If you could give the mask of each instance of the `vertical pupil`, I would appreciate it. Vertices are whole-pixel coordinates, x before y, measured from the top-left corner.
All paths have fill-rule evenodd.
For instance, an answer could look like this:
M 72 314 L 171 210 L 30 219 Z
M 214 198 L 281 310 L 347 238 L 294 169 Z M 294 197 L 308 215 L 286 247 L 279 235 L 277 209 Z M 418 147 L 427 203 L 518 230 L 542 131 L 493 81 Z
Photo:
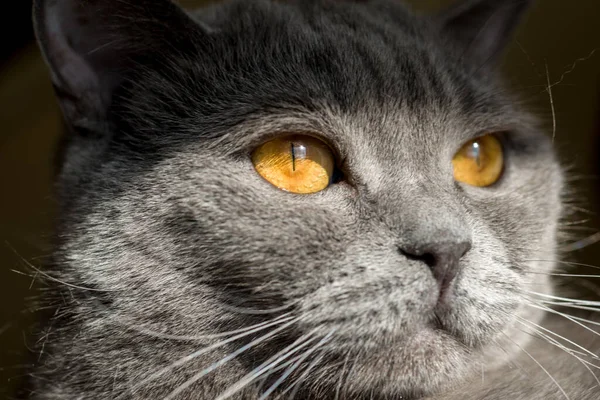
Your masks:
M 295 158 L 296 160 L 295 153 L 295 146 L 293 142 L 291 144 L 291 149 L 292 161 L 293 171 L 295 171 Z

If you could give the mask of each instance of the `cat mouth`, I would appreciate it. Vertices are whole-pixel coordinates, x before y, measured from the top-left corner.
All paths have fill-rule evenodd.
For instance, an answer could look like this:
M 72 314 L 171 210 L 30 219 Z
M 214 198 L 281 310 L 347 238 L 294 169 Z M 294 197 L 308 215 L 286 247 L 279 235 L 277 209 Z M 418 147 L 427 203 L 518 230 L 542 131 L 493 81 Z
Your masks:
M 354 318 L 331 318 L 319 321 L 318 325 L 323 332 L 330 329 L 335 332 L 330 340 L 334 347 L 344 352 L 357 350 L 378 353 L 388 351 L 396 346 L 403 347 L 408 343 L 421 342 L 425 343 L 438 341 L 449 342 L 473 349 L 466 341 L 462 340 L 462 335 L 450 326 L 441 307 L 427 313 L 419 320 L 406 321 L 398 319 L 394 320 L 388 315 L 380 315 L 379 320 L 366 320 L 360 317 Z M 310 329 L 316 329 L 314 324 Z
M 473 358 L 473 350 L 457 337 L 449 332 L 438 328 L 435 322 L 409 334 L 395 336 L 392 332 L 388 335 L 355 337 L 353 341 L 349 340 L 340 340 L 337 331 L 326 345 L 327 351 L 331 356 L 339 359 L 348 358 L 354 360 L 357 368 L 363 371 L 369 371 L 381 375 L 386 375 L 391 379 L 399 379 L 410 370 L 431 373 L 435 373 L 436 363 L 442 363 L 450 359 L 455 360 L 460 364 Z

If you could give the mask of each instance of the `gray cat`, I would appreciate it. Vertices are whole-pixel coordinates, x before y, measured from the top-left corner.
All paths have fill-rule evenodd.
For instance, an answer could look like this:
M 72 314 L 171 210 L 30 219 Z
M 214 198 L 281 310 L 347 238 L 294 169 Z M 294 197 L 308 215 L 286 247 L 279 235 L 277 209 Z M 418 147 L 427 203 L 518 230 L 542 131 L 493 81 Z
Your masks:
M 57 178 L 59 216 L 55 258 L 45 274 L 57 284 L 46 297 L 57 305 L 45 335 L 31 386 L 32 399 L 444 399 L 599 399 L 600 391 L 595 375 L 598 338 L 582 320 L 551 309 L 548 304 L 565 302 L 553 294 L 549 275 L 555 266 L 558 222 L 562 214 L 563 175 L 547 136 L 502 86 L 494 67 L 529 1 L 467 0 L 434 17 L 415 16 L 395 0 L 346 1 L 322 0 L 237 0 L 189 14 L 167 0 L 34 0 L 35 27 L 69 129 Z

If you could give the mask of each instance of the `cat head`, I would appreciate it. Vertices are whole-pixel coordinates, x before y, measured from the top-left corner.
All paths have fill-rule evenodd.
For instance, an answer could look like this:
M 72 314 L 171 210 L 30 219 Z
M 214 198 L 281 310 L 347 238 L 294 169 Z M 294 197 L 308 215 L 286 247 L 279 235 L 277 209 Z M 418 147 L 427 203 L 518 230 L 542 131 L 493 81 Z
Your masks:
M 290 322 L 281 333 L 283 340 L 264 340 L 259 358 L 275 355 L 296 339 L 320 344 L 308 360 L 315 360 L 315 373 L 305 377 L 306 386 L 333 391 L 343 374 L 344 393 L 358 395 L 372 392 L 399 395 L 428 393 L 457 380 L 478 366 L 481 359 L 515 351 L 526 339 L 519 334 L 519 317 L 535 321 L 540 314 L 526 305 L 528 290 L 551 290 L 544 274 L 553 266 L 562 179 L 548 139 L 502 87 L 496 76 L 496 63 L 528 1 L 467 0 L 434 17 L 415 16 L 395 1 L 235 1 L 190 15 L 167 0 L 37 0 L 36 28 L 69 129 L 69 141 L 58 180 L 61 215 L 59 261 L 64 280 L 104 292 L 103 306 L 110 316 L 172 334 L 218 333 L 280 318 Z M 499 168 L 490 181 L 477 180 L 493 163 Z M 257 357 L 239 356 L 252 369 Z

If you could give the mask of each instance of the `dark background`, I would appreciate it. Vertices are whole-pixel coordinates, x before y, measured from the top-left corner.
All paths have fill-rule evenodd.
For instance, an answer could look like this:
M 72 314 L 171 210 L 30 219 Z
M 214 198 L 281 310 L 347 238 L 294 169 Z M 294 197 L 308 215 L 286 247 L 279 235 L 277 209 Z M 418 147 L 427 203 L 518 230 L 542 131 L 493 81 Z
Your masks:
M 35 318 L 28 308 L 29 298 L 36 295 L 35 279 L 22 274 L 32 269 L 26 267 L 27 262 L 40 267 L 49 253 L 48 240 L 52 233 L 53 204 L 51 190 L 52 158 L 60 130 L 60 118 L 45 68 L 32 41 L 30 18 L 30 1 L 14 0 L 10 11 L 3 9 L 1 18 L 0 55 L 0 398 L 7 397 L 34 357 L 24 358 L 32 341 L 29 331 Z M 517 34 L 507 54 L 504 71 L 510 85 L 521 94 L 526 107 L 541 117 L 552 135 L 553 116 L 556 123 L 555 144 L 563 164 L 569 168 L 570 201 L 581 211 L 571 218 L 576 224 L 565 226 L 573 238 L 563 244 L 562 250 L 569 250 L 563 258 L 599 266 L 600 246 L 595 244 L 600 223 L 598 216 L 599 163 L 597 158 L 600 132 L 599 80 L 600 76 L 600 0 L 539 0 Z M 411 0 L 418 10 L 435 9 L 452 1 L 430 0 Z M 591 279 L 572 284 L 579 290 L 600 293 Z M 552 97 L 547 89 L 549 80 L 552 86 Z M 189 4 L 200 2 L 191 0 L 183 2 Z M 582 250 L 570 250 L 586 245 Z
M 0 62 L 4 63 L 8 61 L 14 53 L 24 47 L 27 43 L 33 39 L 33 35 L 30 22 L 31 8 L 31 1 L 18 1 L 11 1 L 11 9 L 5 9 L 1 12 L 0 23 Z

